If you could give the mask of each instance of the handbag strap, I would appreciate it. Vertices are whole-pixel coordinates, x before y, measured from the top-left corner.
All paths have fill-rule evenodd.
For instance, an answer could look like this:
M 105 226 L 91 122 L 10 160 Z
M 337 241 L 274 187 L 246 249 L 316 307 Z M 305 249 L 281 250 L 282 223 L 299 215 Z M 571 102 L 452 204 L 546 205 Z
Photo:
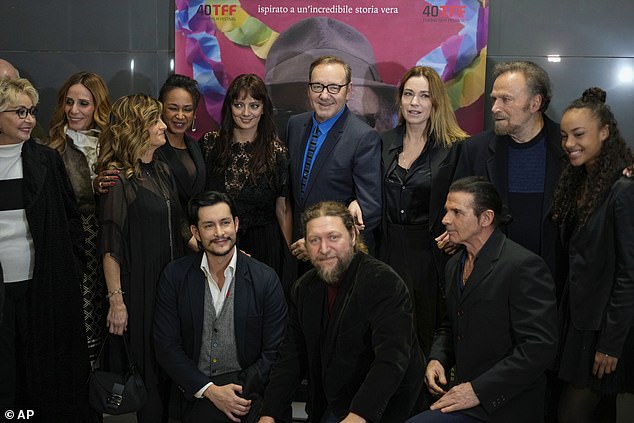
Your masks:
M 126 335 L 115 335 L 108 333 L 106 337 L 103 339 L 98 356 L 92 365 L 92 371 L 95 371 L 98 367 L 102 357 L 103 352 L 107 343 L 111 336 L 122 336 L 125 351 L 128 362 L 128 365 L 130 373 L 134 373 L 136 371 L 136 367 L 129 349 Z

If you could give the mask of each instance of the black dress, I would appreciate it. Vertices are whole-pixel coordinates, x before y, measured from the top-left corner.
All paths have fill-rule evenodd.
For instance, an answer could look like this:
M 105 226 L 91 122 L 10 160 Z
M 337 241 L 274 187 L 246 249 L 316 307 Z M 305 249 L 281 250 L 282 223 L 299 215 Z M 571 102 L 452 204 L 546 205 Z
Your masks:
M 232 160 L 229 168 L 219 172 L 217 161 L 219 152 L 216 143 L 216 133 L 205 134 L 201 145 L 207 168 L 206 189 L 227 193 L 235 202 L 237 215 L 239 219 L 238 238 L 238 247 L 258 260 L 272 267 L 277 273 L 286 288 L 292 276 L 288 274 L 290 266 L 285 265 L 290 259 L 290 254 L 276 217 L 276 201 L 278 197 L 289 197 L 289 161 L 287 147 L 274 140 L 274 165 L 271 171 L 259 175 L 254 181 L 248 174 L 253 154 L 253 143 L 232 143 Z
M 101 223 L 100 254 L 110 253 L 120 265 L 121 287 L 124 292 L 123 298 L 127 308 L 128 316 L 127 334 L 132 355 L 147 385 L 154 386 L 158 383 L 158 366 L 155 358 L 152 331 L 155 300 L 160 274 L 166 264 L 182 255 L 182 227 L 180 207 L 174 181 L 166 164 L 157 161 L 147 164 L 141 164 L 142 177 L 133 176 L 127 180 L 121 172 L 118 182 L 100 199 Z
M 173 147 L 167 142 L 156 150 L 155 157 L 168 165 L 175 180 L 178 194 L 183 212 L 186 213 L 189 199 L 201 192 L 205 186 L 206 170 L 204 160 L 198 142 L 192 138 L 186 135 L 185 138 L 186 149 L 178 149 Z

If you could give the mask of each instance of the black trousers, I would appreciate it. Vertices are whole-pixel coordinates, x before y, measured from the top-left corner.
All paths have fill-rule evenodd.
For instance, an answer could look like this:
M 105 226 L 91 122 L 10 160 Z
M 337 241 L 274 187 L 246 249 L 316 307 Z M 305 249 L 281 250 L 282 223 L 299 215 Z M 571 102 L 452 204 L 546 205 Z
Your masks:
M 29 409 L 29 399 L 26 384 L 26 369 L 27 364 L 24 360 L 26 353 L 26 342 L 28 338 L 28 318 L 27 295 L 30 281 L 5 283 L 5 295 L 3 311 L 3 318 L 0 324 L 0 411 L 11 409 Z

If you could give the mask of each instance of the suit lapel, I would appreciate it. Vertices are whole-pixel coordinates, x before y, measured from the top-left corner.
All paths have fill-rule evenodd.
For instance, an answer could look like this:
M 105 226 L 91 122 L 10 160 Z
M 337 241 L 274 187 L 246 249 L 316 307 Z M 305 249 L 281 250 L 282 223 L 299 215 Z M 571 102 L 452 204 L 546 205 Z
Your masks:
M 496 188 L 501 197 L 503 203 L 508 204 L 508 146 L 506 137 L 495 136 L 489 143 L 489 149 L 491 153 L 487 161 L 487 172 L 489 180 Z
M 484 280 L 492 272 L 494 263 L 498 260 L 504 243 L 505 237 L 503 233 L 498 229 L 496 229 L 479 252 L 477 256 L 473 271 L 466 282 L 465 288 L 459 300 L 463 303 L 466 302 L 469 296 L 482 285 Z
M 207 281 L 205 275 L 199 266 L 200 260 L 194 260 L 193 265 L 189 268 L 187 280 L 189 284 L 188 291 L 191 317 L 194 335 L 193 346 L 193 352 L 196 363 L 199 357 L 202 341 L 202 337 L 204 314 L 204 305 L 205 291 L 207 288 Z M 202 261 L 202 255 L 199 255 L 199 256 Z
M 312 114 L 307 114 L 307 118 L 300 127 L 296 129 L 297 134 L 300 138 L 296 143 L 298 147 L 291 150 L 291 158 L 292 168 L 291 175 L 292 179 L 291 186 L 294 192 L 294 196 L 302 207 L 305 202 L 300 192 L 301 186 L 301 180 L 303 169 L 303 160 L 310 134 L 311 124 L 311 118 Z
M 384 142 L 382 154 L 383 170 L 384 170 L 383 175 L 384 179 L 388 173 L 392 171 L 395 156 L 396 156 L 402 147 L 403 143 L 403 138 L 405 130 L 405 126 L 398 126 L 394 129 L 382 134 L 383 143 Z
M 249 290 L 252 283 L 242 254 L 236 249 L 237 258 L 235 278 L 233 282 L 234 298 L 234 317 L 235 335 L 239 362 L 243 363 L 243 359 L 246 355 L 245 347 L 245 343 L 247 316 L 247 312 L 250 308 L 249 299 Z
M 348 111 L 347 107 L 342 114 L 329 131 L 314 161 L 304 196 L 304 198 L 308 198 L 312 189 L 319 177 L 319 174 L 327 164 L 331 161 L 329 157 L 341 138 L 346 126 L 347 119 L 349 111 Z
M 445 176 L 440 175 L 441 164 L 446 160 L 451 150 L 438 145 L 434 142 L 429 149 L 430 158 L 431 178 L 430 202 L 429 211 L 429 227 L 432 231 L 437 225 L 437 221 L 441 219 L 442 213 L 444 209 L 444 201 L 446 197 L 447 185 L 440 179 Z M 452 175 L 447 175 L 448 181 Z M 438 203 L 443 202 L 442 205 Z
M 39 198 L 43 189 L 47 176 L 47 167 L 42 163 L 37 151 L 31 143 L 35 142 L 32 140 L 27 140 L 24 144 L 22 148 L 23 176 L 23 185 L 24 207 L 28 214 L 33 205 L 34 201 Z
M 205 169 L 205 163 L 198 142 L 189 136 L 185 136 L 185 140 L 187 148 L 194 163 L 197 170 L 196 174 L 195 179 L 191 188 L 190 195 L 193 195 L 203 190 L 206 180 L 206 172 L 201 172 L 200 169 Z

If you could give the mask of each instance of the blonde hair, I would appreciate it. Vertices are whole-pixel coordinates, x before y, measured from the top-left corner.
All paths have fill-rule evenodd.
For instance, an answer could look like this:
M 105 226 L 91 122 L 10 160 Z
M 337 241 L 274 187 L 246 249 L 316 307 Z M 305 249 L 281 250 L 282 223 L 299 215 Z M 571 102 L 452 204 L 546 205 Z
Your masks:
M 102 131 L 107 123 L 110 110 L 110 101 L 108 97 L 108 89 L 103 79 L 98 74 L 87 72 L 80 72 L 70 76 L 57 93 L 57 104 L 52 115 L 49 126 L 50 128 L 48 146 L 61 152 L 65 149 L 66 141 L 66 137 L 64 129 L 68 122 L 65 110 L 66 97 L 70 88 L 74 85 L 80 84 L 84 86 L 92 95 L 95 108 L 93 114 L 92 128 L 97 128 Z
M 139 161 L 145 152 L 149 150 L 150 144 L 149 128 L 159 120 L 162 112 L 162 105 L 158 100 L 143 94 L 137 94 L 122 97 L 113 104 L 109 117 L 109 122 L 100 134 L 99 143 L 101 148 L 96 168 L 100 171 L 106 169 L 122 169 L 126 178 L 134 176 L 140 177 L 141 173 Z
M 447 148 L 457 141 L 467 138 L 468 134 L 463 130 L 459 126 L 446 89 L 438 74 L 433 68 L 425 66 L 415 66 L 407 71 L 400 81 L 397 94 L 397 104 L 399 105 L 398 120 L 398 125 L 405 125 L 405 121 L 400 106 L 405 84 L 413 77 L 424 77 L 428 82 L 432 107 L 426 130 L 428 135 L 430 135 L 443 146 Z
M 25 94 L 32 102 L 34 107 L 38 104 L 39 96 L 37 91 L 27 79 L 23 78 L 12 79 L 8 78 L 0 78 L 0 111 L 4 111 L 13 106 L 18 105 L 20 95 Z

